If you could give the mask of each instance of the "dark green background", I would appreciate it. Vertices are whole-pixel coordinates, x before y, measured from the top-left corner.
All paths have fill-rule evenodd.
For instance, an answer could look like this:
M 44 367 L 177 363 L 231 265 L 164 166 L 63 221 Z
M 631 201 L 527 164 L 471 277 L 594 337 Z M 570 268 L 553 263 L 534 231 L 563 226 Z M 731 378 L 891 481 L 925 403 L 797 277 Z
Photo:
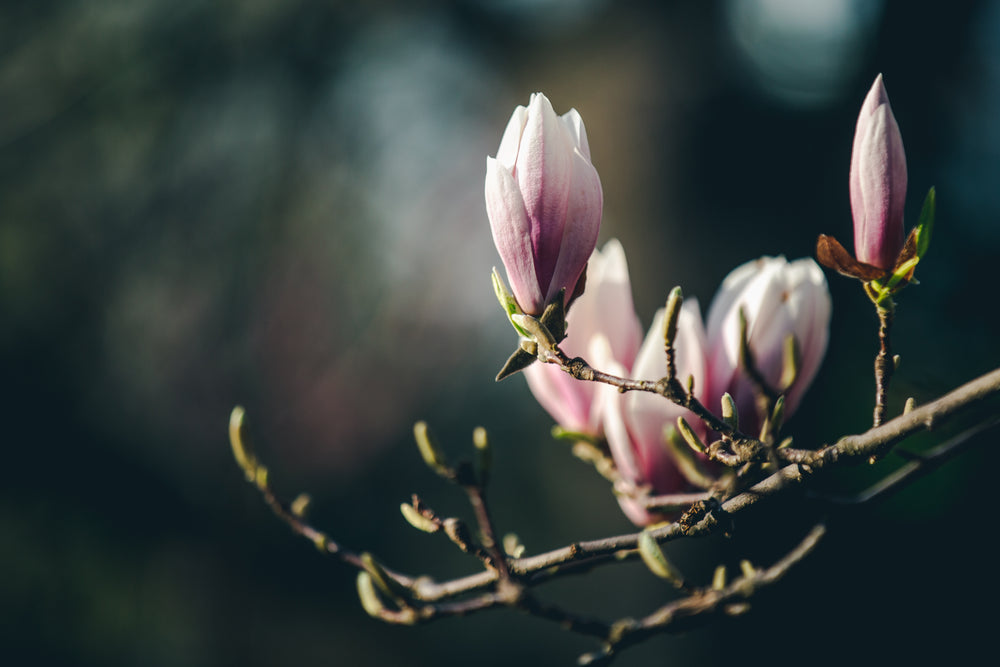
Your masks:
M 897 412 L 908 394 L 923 402 L 998 365 L 995 260 L 1000 244 L 1000 2 L 856 2 L 379 2 L 84 0 L 0 4 L 0 350 L 3 480 L 0 484 L 0 661 L 13 665 L 566 665 L 594 645 L 541 621 L 502 611 L 416 629 L 385 626 L 365 616 L 356 600 L 353 571 L 321 556 L 271 517 L 232 463 L 225 433 L 230 408 L 241 402 L 279 491 L 313 493 L 315 522 L 352 547 L 370 549 L 395 568 L 442 577 L 474 571 L 476 564 L 436 536 L 417 535 L 398 516 L 398 504 L 416 490 L 443 514 L 468 514 L 460 495 L 423 468 L 408 435 L 415 419 L 428 419 L 455 456 L 469 449 L 474 426 L 489 427 L 495 444 L 494 498 L 499 529 L 519 533 L 531 552 L 630 530 L 603 482 L 548 437 L 549 421 L 517 377 L 496 386 L 491 379 L 515 341 L 489 289 L 489 270 L 497 261 L 481 200 L 486 155 L 493 154 L 513 106 L 544 90 L 560 113 L 576 106 L 584 118 L 606 195 L 602 238 L 621 238 L 629 258 L 638 312 L 645 325 L 675 283 L 706 305 L 729 269 L 763 254 L 809 255 L 818 233 L 832 233 L 851 246 L 847 174 L 856 112 L 876 73 L 883 72 L 909 158 L 908 222 L 931 184 L 938 186 L 938 224 L 932 250 L 900 302 L 895 342 L 903 360 L 889 404 Z M 621 665 L 920 663 L 949 656 L 961 662 L 993 646 L 995 586 L 993 448 L 987 443 L 873 512 L 836 517 L 820 550 L 741 620 L 651 642 L 622 656 Z M 830 276 L 834 308 L 829 355 L 791 430 L 803 447 L 864 429 L 870 418 L 875 318 L 856 283 Z M 669 554 L 694 580 L 707 581 L 717 563 L 772 562 L 801 537 L 822 508 L 801 497 L 784 509 L 746 517 L 733 539 L 671 545 Z M 554 584 L 540 594 L 607 618 L 648 613 L 673 593 L 635 563 Z M 855 490 L 898 461 L 830 479 L 829 488 Z

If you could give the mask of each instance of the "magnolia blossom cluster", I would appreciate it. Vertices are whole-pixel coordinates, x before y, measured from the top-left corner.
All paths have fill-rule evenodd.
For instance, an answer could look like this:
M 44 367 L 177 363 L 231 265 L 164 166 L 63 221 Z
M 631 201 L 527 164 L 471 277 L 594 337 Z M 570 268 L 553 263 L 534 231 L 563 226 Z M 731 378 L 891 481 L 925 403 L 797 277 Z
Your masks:
M 558 117 L 544 95 L 535 93 L 527 107 L 517 107 L 508 125 L 495 158 L 488 158 L 485 193 L 491 229 L 517 304 L 524 313 L 537 316 L 563 290 L 569 307 L 563 352 L 585 358 L 596 368 L 624 377 L 657 380 L 665 374 L 664 311 L 658 312 L 644 338 L 634 307 L 624 249 L 615 239 L 595 249 L 602 208 L 602 193 L 582 120 L 575 110 Z M 818 370 L 827 346 L 831 302 L 822 269 L 810 258 L 789 262 L 783 257 L 764 257 L 735 268 L 723 282 L 709 308 L 706 325 L 695 299 L 686 299 L 680 311 L 674 343 L 678 379 L 692 378 L 695 395 L 705 406 L 717 411 L 726 392 L 736 401 L 742 431 L 752 434 L 760 428 L 755 387 L 740 356 L 745 340 L 762 381 L 785 392 L 785 416 L 791 416 Z M 659 396 L 638 392 L 620 393 L 610 386 L 576 380 L 555 365 L 535 363 L 524 370 L 531 392 L 563 428 L 597 438 L 605 438 L 621 476 L 636 487 L 660 494 L 685 491 L 687 484 L 665 443 L 665 432 L 683 416 L 702 438 L 708 436 L 707 427 L 691 413 Z M 642 526 L 657 519 L 632 497 L 619 498 L 627 517 Z M 790 340 L 798 357 L 794 381 L 783 387 Z M 862 187 L 872 179 L 862 172 Z
M 755 388 L 740 362 L 741 316 L 755 367 L 769 387 L 778 387 L 786 368 L 787 340 L 791 336 L 800 355 L 796 377 L 786 390 L 785 416 L 791 416 L 817 372 L 827 346 L 831 304 L 824 274 L 811 258 L 789 262 L 784 257 L 763 257 L 736 268 L 723 282 L 709 308 L 706 327 L 696 299 L 686 299 L 680 311 L 674 343 L 678 378 L 692 378 L 696 399 L 718 413 L 725 392 L 732 396 L 738 409 L 741 430 L 754 435 L 761 427 Z M 553 364 L 535 364 L 524 371 L 535 398 L 562 427 L 605 439 L 621 475 L 637 487 L 646 487 L 654 494 L 683 492 L 689 488 L 665 442 L 665 434 L 682 416 L 703 440 L 710 434 L 697 416 L 657 395 L 640 392 L 621 393 L 609 386 L 578 381 Z M 564 352 L 586 358 L 597 368 L 624 377 L 656 380 L 665 374 L 664 309 L 658 310 L 644 340 L 634 311 L 624 254 L 618 241 L 611 241 L 590 260 L 599 271 L 588 271 L 587 289 L 570 310 Z M 626 494 L 618 497 L 628 518 L 642 526 L 658 519 Z

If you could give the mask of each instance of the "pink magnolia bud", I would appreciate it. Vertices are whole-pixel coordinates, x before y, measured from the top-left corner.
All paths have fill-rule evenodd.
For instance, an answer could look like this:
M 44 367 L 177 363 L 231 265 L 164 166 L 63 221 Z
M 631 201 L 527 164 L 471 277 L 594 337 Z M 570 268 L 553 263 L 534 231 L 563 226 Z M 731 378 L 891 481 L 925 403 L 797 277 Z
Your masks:
M 601 251 L 595 250 L 587 266 L 587 290 L 573 304 L 567 315 L 567 337 L 560 346 L 568 356 L 590 358 L 590 347 L 595 337 L 600 336 L 606 339 L 612 359 L 627 368 L 632 366 L 642 340 L 642 331 L 634 309 L 627 265 L 623 248 L 617 240 L 611 239 Z M 569 430 L 597 436 L 601 433 L 599 401 L 595 401 L 598 384 L 576 380 L 555 365 L 535 363 L 525 368 L 524 373 L 531 391 L 539 402 L 559 425 Z
M 603 416 L 605 433 L 615 464 L 623 478 L 638 487 L 648 486 L 653 495 L 686 492 L 691 487 L 679 470 L 665 441 L 665 429 L 675 426 L 678 417 L 682 416 L 702 438 L 706 431 L 701 421 L 690 412 L 657 395 L 641 392 L 620 393 L 612 387 L 603 386 L 601 392 L 604 408 Z M 679 315 L 675 341 L 677 377 L 683 384 L 692 375 L 697 390 L 705 380 L 705 333 L 696 299 L 689 299 L 684 302 Z M 638 379 L 659 379 L 666 373 L 666 357 L 664 347 L 664 310 L 660 309 L 637 356 L 631 377 Z M 630 497 L 621 494 L 618 500 L 627 517 L 637 525 L 647 525 L 663 518 L 651 513 Z M 628 375 L 626 368 L 612 364 L 605 366 L 602 359 L 600 367 L 619 375 Z
M 827 347 L 831 301 L 823 271 L 812 259 L 806 258 L 789 263 L 784 257 L 763 257 L 737 267 L 725 278 L 712 303 L 707 320 L 708 356 L 708 385 L 704 394 L 707 407 L 719 412 L 722 395 L 727 392 L 734 398 L 739 414 L 741 431 L 755 436 L 760 424 L 752 383 L 740 367 L 740 309 L 745 314 L 747 337 L 755 366 L 769 387 L 778 391 L 785 369 L 785 349 L 787 336 L 794 336 L 800 356 L 795 380 L 785 392 L 785 416 L 791 416 L 817 372 Z
M 560 117 L 556 115 L 548 99 L 540 92 L 531 96 L 528 108 L 517 106 L 508 124 L 495 158 L 487 158 L 485 193 L 487 212 L 494 240 L 506 270 L 512 292 L 524 313 L 538 316 L 562 288 L 566 288 L 566 304 L 570 302 L 596 243 L 602 213 L 603 195 L 598 174 L 591 163 L 589 145 L 582 119 L 575 109 Z
M 854 138 L 849 181 L 851 205 L 854 223 L 855 254 L 859 261 L 887 270 L 892 269 L 903 246 L 904 238 L 903 217 L 907 180 L 906 160 L 900 131 L 891 109 L 881 74 L 875 80 L 863 103 L 858 119 Z

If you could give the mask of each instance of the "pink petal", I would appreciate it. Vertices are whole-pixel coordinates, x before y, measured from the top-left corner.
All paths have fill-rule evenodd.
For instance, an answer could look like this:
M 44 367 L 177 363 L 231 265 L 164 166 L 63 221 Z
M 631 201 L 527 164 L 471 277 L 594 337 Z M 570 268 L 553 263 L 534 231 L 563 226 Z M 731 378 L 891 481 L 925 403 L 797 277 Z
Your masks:
M 511 289 L 518 303 L 526 313 L 537 315 L 541 313 L 544 305 L 535 272 L 529 222 L 520 191 L 510 171 L 493 158 L 487 158 L 487 171 L 485 183 L 485 197 L 488 216 L 494 241 L 506 270 Z

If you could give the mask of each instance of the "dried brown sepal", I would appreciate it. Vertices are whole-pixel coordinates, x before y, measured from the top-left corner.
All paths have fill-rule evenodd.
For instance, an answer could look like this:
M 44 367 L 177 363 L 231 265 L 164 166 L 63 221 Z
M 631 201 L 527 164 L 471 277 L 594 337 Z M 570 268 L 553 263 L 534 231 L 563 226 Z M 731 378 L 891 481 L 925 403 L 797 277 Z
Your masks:
M 519 347 L 508 359 L 494 380 L 498 382 L 522 370 L 536 361 L 536 356 Z
M 902 268 L 904 264 L 911 262 L 908 269 L 896 285 L 894 289 L 899 289 L 911 281 L 916 267 L 916 262 L 910 261 L 917 258 L 918 232 L 917 228 L 913 228 L 910 232 L 896 261 L 893 269 L 892 274 L 896 273 Z
M 818 261 L 823 265 L 843 275 L 865 281 L 875 280 L 884 278 L 889 272 L 875 266 L 858 261 L 834 237 L 822 234 L 818 237 L 816 253 Z
M 564 287 L 547 306 L 539 319 L 557 343 L 565 339 L 566 333 L 566 322 L 565 317 L 567 308 L 564 305 L 566 291 Z M 582 294 L 582 287 L 578 287 L 579 291 L 575 293 L 574 298 Z M 585 284 L 585 277 L 582 279 Z

